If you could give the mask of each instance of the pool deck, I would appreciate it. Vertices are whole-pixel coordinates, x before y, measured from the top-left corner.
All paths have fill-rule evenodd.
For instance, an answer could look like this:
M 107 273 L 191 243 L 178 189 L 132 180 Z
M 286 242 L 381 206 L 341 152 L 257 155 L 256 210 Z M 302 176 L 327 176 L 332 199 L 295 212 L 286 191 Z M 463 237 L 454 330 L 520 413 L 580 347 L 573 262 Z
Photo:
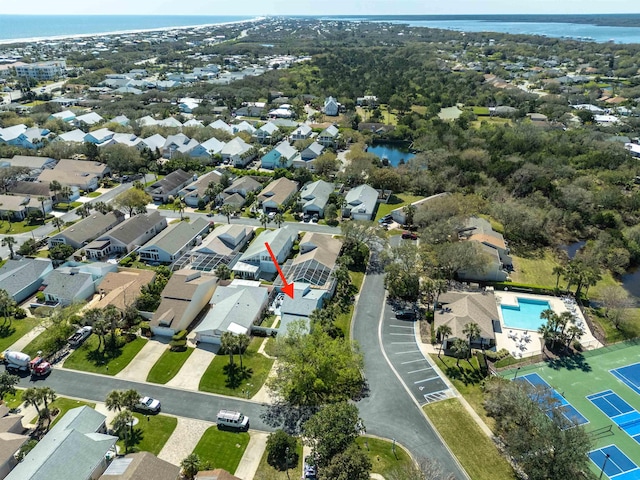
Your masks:
M 541 335 L 535 330 L 528 330 L 505 326 L 500 305 L 514 306 L 518 304 L 517 298 L 524 298 L 541 301 L 548 301 L 553 311 L 559 314 L 570 310 L 561 297 L 557 297 L 504 291 L 496 291 L 495 296 L 502 332 L 495 331 L 496 350 L 507 349 L 514 357 L 524 358 L 542 354 L 543 340 Z M 582 322 L 585 332 L 579 340 L 585 349 L 593 349 L 602 347 L 601 343 L 594 337 L 589 328 L 580 309 L 576 305 L 574 313 L 578 323 Z M 541 325 L 545 322 L 541 320 Z

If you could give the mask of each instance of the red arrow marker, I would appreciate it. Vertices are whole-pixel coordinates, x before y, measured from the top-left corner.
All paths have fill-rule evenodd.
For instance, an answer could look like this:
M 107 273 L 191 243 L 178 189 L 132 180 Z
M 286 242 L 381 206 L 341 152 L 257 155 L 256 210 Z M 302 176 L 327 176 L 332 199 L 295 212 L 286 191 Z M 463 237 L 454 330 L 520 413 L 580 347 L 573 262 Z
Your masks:
M 265 245 L 275 266 L 280 277 L 284 285 L 282 288 L 282 292 L 289 296 L 290 298 L 294 299 L 294 285 L 292 282 L 291 284 L 287 283 L 286 279 L 268 242 L 265 242 Z

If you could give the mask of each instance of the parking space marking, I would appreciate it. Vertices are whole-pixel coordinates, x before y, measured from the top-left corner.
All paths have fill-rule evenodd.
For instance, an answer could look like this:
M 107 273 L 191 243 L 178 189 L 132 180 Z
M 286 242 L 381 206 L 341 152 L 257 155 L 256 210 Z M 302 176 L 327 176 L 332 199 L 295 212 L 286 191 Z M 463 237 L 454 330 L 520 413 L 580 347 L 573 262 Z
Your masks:
M 415 346 L 415 341 L 411 342 L 391 342 L 391 344 L 414 344 Z
M 440 379 L 440 377 L 436 375 L 437 376 L 433 377 L 417 381 L 414 382 L 414 384 L 417 384 L 427 382 L 436 379 Z
M 388 326 L 390 327 L 401 328 L 409 329 L 413 330 L 413 328 L 412 326 L 400 325 L 392 324 Z
M 409 374 L 411 374 L 423 371 L 430 370 L 431 370 L 431 367 L 427 367 L 427 368 L 420 369 L 407 372 Z
M 389 333 L 389 335 L 398 336 L 414 336 L 414 334 L 412 333 Z
M 400 352 L 395 352 L 394 354 L 398 355 L 402 354 L 413 353 L 420 353 L 420 350 L 416 349 L 415 350 Z
M 424 359 L 423 358 L 419 358 L 421 359 L 414 360 L 403 362 L 401 362 L 402 365 L 412 363 L 424 361 Z

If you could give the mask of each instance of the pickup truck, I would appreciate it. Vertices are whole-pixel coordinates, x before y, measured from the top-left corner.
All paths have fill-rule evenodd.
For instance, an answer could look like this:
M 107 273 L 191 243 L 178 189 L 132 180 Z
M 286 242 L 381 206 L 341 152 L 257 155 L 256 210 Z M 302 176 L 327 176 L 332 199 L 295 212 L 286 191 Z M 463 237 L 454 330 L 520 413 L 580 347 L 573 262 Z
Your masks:
M 73 347 L 77 347 L 87 339 L 91 335 L 92 331 L 92 326 L 84 326 L 77 330 L 68 340 L 69 345 Z

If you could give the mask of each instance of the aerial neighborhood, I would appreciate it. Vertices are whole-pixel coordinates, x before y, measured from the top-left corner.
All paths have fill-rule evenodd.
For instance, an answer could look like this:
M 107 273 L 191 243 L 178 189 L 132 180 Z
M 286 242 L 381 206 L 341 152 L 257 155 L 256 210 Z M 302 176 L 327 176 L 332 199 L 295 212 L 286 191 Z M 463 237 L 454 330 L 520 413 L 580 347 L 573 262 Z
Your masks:
M 640 258 L 640 81 L 640 46 L 578 39 L 432 29 L 399 23 L 271 17 L 236 23 L 0 44 L 0 353 L 6 367 L 0 373 L 0 480 L 216 479 L 474 479 L 640 479 L 640 389 L 638 289 Z

